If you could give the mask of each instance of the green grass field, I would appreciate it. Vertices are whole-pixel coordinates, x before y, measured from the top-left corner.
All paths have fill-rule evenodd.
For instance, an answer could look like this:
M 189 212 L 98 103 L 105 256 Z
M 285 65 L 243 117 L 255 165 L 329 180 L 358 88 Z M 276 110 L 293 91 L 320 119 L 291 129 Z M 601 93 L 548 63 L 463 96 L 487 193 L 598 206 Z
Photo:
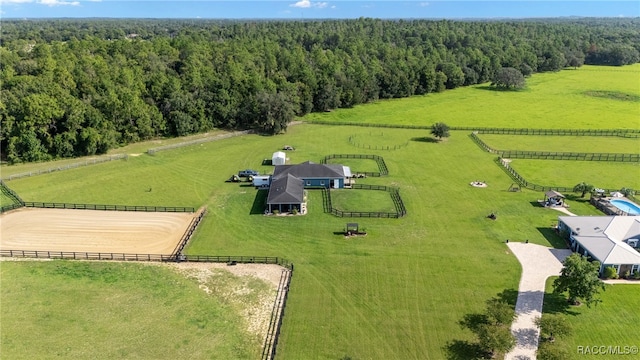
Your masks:
M 125 358 L 156 359 L 178 358 L 255 359 L 260 356 L 262 341 L 247 331 L 243 311 L 251 308 L 258 294 L 269 293 L 269 289 L 265 283 L 250 283 L 243 295 L 236 295 L 232 302 L 214 291 L 210 296 L 200 289 L 196 280 L 187 278 L 164 265 L 105 262 L 35 261 L 5 261 L 1 263 L 0 276 L 2 283 L 0 314 L 2 318 L 1 347 L 0 356 L 7 359 L 37 359 L 50 358 L 105 359 Z M 236 288 L 244 281 L 234 276 L 217 276 L 219 288 Z
M 352 173 L 362 173 L 367 172 L 380 173 L 380 169 L 376 161 L 372 159 L 355 159 L 340 158 L 336 159 L 329 159 L 326 163 L 335 164 L 341 164 L 350 167 Z
M 622 101 L 605 97 L 594 97 L 584 93 L 591 91 L 611 91 L 640 96 L 640 90 L 637 80 L 640 76 L 640 63 L 631 66 L 619 67 L 606 67 L 584 66 L 576 70 L 566 70 L 556 73 L 537 74 L 527 79 L 527 89 L 523 91 L 509 92 L 488 90 L 486 84 L 456 89 L 437 94 L 431 94 L 405 99 L 386 100 L 371 104 L 357 106 L 353 109 L 339 109 L 329 113 L 319 113 L 307 115 L 306 119 L 383 124 L 430 125 L 436 122 L 444 122 L 451 126 L 523 128 L 580 128 L 603 129 L 614 128 L 637 129 L 640 110 L 640 101 Z
M 487 134 L 481 134 L 477 136 L 493 149 L 502 150 L 516 150 L 558 152 L 602 153 L 640 153 L 640 138 L 605 137 L 603 136 L 563 136 L 511 135 Z
M 639 285 L 607 285 L 606 289 L 599 297 L 603 302 L 589 308 L 585 306 L 574 307 L 567 304 L 566 297 L 553 293 L 552 285 L 554 277 L 547 280 L 543 313 L 551 313 L 560 314 L 573 330 L 569 336 L 557 339 L 555 345 L 566 350 L 568 355 L 567 360 L 573 360 L 584 359 L 587 355 L 583 355 L 578 352 L 578 346 L 620 346 L 621 350 L 625 346 L 633 346 L 640 347 L 640 343 L 637 336 L 633 337 L 628 336 L 629 331 L 633 332 L 628 324 L 638 324 L 640 320 L 640 314 L 637 310 L 640 305 Z M 638 355 L 632 354 L 628 355 L 610 354 L 608 355 L 596 355 L 600 359 L 634 358 Z
M 431 137 L 428 130 L 383 129 L 384 139 L 409 145 L 393 151 L 379 151 L 353 147 L 348 136 L 355 134 L 364 139 L 368 128 L 303 124 L 291 127 L 285 136 L 264 137 L 256 134 L 98 165 L 9 182 L 24 200 L 184 206 L 208 206 L 208 212 L 187 251 L 193 254 L 283 256 L 296 264 L 278 350 L 279 359 L 336 359 L 349 356 L 355 359 L 446 359 L 446 344 L 454 340 L 470 340 L 471 334 L 457 324 L 465 314 L 481 312 L 487 299 L 505 291 L 516 294 L 521 268 L 504 244 L 506 239 L 559 247 L 564 245 L 551 229 L 560 213 L 537 206 L 544 194 L 531 191 L 509 192 L 512 181 L 494 161 L 496 156 L 482 151 L 469 137 L 469 132 L 455 131 L 442 142 L 423 141 Z M 531 77 L 527 92 L 508 93 L 469 88 L 421 97 L 379 103 L 310 116 L 329 120 L 403 124 L 441 121 L 460 126 L 611 128 L 614 124 L 603 124 L 600 115 L 581 111 L 599 108 L 592 101 L 609 108 L 609 118 L 616 118 L 616 127 L 635 127 L 632 116 L 635 103 L 583 97 L 582 92 L 592 89 L 634 91 L 623 79 L 640 75 L 640 66 L 621 68 L 587 68 Z M 402 219 L 360 219 L 338 218 L 323 212 L 321 192 L 309 191 L 308 215 L 291 217 L 266 217 L 252 210 L 262 201 L 254 188 L 223 181 L 240 169 L 253 168 L 267 174 L 274 168 L 260 164 L 286 143 L 295 146 L 297 151 L 288 153 L 291 163 L 321 160 L 325 155 L 347 153 L 377 154 L 384 157 L 390 176 L 359 179 L 359 183 L 398 186 L 409 214 Z M 523 167 L 518 159 L 512 165 L 531 181 L 545 185 L 572 186 L 579 181 L 591 181 L 599 187 L 629 187 L 634 169 L 622 164 L 586 162 L 585 174 L 572 174 L 564 168 L 533 179 L 536 166 Z M 367 229 L 368 236 L 349 241 L 335 234 L 354 220 Z M 636 334 L 626 330 L 638 323 L 623 319 L 612 325 L 620 330 L 620 341 L 631 342 Z M 580 199 L 570 201 L 572 212 L 583 215 L 600 214 Z M 486 181 L 488 188 L 474 188 L 468 184 L 476 180 Z M 640 297 L 640 287 L 634 287 L 627 296 Z M 557 166 L 556 161 L 542 161 L 538 166 Z M 493 211 L 499 216 L 494 222 L 485 217 Z M 602 173 L 601 177 L 584 178 L 590 173 Z M 557 102 L 558 96 L 567 97 L 567 102 Z M 373 197 L 357 201 L 373 202 Z M 517 112 L 517 118 L 504 115 Z
M 349 212 L 373 212 L 396 213 L 397 211 L 391 198 L 389 192 L 378 190 L 369 190 L 359 189 L 355 190 L 347 189 L 341 189 L 337 190 L 331 190 L 331 194 L 332 206 L 339 210 Z
M 603 162 L 597 161 L 539 160 L 515 159 L 510 164 L 516 171 L 528 181 L 539 185 L 548 186 L 561 186 L 572 187 L 583 181 L 592 184 L 597 187 L 611 189 L 619 189 L 623 187 L 635 189 L 640 189 L 640 163 Z

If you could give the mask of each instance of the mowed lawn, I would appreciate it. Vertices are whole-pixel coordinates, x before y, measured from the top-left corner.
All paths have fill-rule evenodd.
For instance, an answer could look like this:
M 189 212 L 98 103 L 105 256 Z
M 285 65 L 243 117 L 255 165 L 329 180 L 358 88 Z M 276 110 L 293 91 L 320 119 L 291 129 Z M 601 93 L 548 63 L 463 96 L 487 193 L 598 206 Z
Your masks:
M 578 360 L 590 356 L 602 359 L 636 358 L 638 353 L 623 355 L 617 354 L 597 355 L 584 355 L 578 352 L 579 347 L 619 346 L 621 351 L 626 347 L 635 346 L 637 350 L 640 345 L 637 335 L 628 336 L 635 331 L 635 326 L 631 325 L 640 323 L 640 314 L 637 310 L 640 306 L 640 284 L 629 284 L 607 285 L 606 290 L 599 295 L 602 302 L 589 308 L 583 305 L 578 307 L 567 305 L 566 297 L 554 293 L 552 284 L 555 277 L 547 279 L 543 313 L 560 314 L 572 329 L 571 335 L 557 338 L 555 346 L 565 350 L 568 356 L 566 360 Z
M 585 136 L 521 135 L 479 134 L 478 137 L 489 146 L 494 149 L 501 150 L 537 151 L 552 152 L 596 153 L 632 153 L 636 154 L 640 153 L 640 137 L 636 138 L 615 137 L 603 136 Z
M 514 169 L 529 182 L 544 186 L 549 186 L 572 187 L 581 182 L 586 182 L 600 188 L 611 189 L 620 189 L 623 187 L 635 189 L 640 189 L 640 163 L 620 162 L 582 161 L 556 160 L 543 160 L 513 159 L 510 165 Z
M 74 359 L 170 359 L 186 357 L 194 359 L 256 359 L 260 356 L 262 340 L 248 332 L 239 301 L 227 301 L 215 292 L 209 295 L 199 288 L 196 280 L 188 278 L 164 265 L 109 262 L 61 261 L 2 261 L 0 269 L 0 278 L 2 282 L 0 315 L 2 319 L 0 338 L 0 356 L 4 359 L 43 359 L 47 358 Z M 244 288 L 244 295 L 237 298 L 246 301 L 269 290 L 265 283 Z M 230 289 L 243 283 L 236 278 L 222 277 Z
M 469 132 L 453 131 L 450 137 L 440 142 L 424 141 L 431 137 L 428 130 L 383 129 L 385 137 L 400 143 L 406 138 L 407 145 L 397 150 L 367 150 L 349 143 L 351 133 L 372 143 L 375 139 L 359 127 L 299 125 L 290 128 L 286 135 L 271 137 L 251 135 L 98 165 L 9 182 L 24 200 L 187 206 L 207 205 L 208 212 L 187 251 L 192 254 L 281 256 L 293 261 L 295 269 L 278 349 L 278 357 L 284 359 L 336 359 L 348 356 L 355 359 L 442 359 L 447 357 L 446 346 L 450 341 L 471 339 L 471 334 L 457 324 L 464 315 L 482 311 L 486 300 L 504 291 L 517 290 L 521 266 L 504 245 L 506 239 L 531 242 L 549 246 L 564 246 L 551 229 L 560 213 L 539 207 L 535 201 L 545 195 L 534 191 L 509 192 L 513 181 L 495 162 L 495 156 L 482 151 L 469 137 Z M 259 207 L 262 199 L 253 187 L 224 181 L 240 169 L 253 168 L 267 174 L 274 168 L 260 164 L 285 144 L 295 145 L 296 151 L 287 153 L 292 164 L 307 161 L 319 162 L 326 155 L 337 153 L 358 153 L 384 156 L 390 176 L 361 179 L 357 182 L 399 187 L 408 215 L 400 219 L 362 219 L 338 218 L 323 212 L 321 192 L 309 190 L 309 212 L 306 216 L 270 217 L 251 210 Z M 449 122 L 449 115 L 467 103 L 462 95 L 454 108 L 433 108 L 435 101 L 425 107 L 417 102 L 440 96 L 445 103 L 456 91 L 416 98 L 386 102 L 365 106 L 319 115 L 341 120 L 342 114 L 383 123 L 405 123 L 406 112 L 399 110 L 394 118 L 370 117 L 372 113 L 385 113 L 383 104 L 388 104 L 390 113 L 400 109 L 423 114 L 428 125 L 434 120 Z M 552 89 L 563 89 L 567 74 L 602 74 L 584 69 L 534 76 L 529 84 L 544 78 Z M 367 229 L 367 237 L 347 240 L 335 233 L 354 220 Z M 620 181 L 629 169 L 613 163 L 607 172 L 613 187 L 630 186 Z M 538 114 L 523 112 L 506 127 L 531 127 Z M 598 214 L 583 202 L 575 202 L 570 208 L 578 214 Z M 589 128 L 588 119 L 582 116 L 560 127 Z M 573 185 L 573 179 L 560 176 L 549 179 L 551 185 Z M 481 89 L 458 89 L 478 92 L 489 98 L 505 94 Z M 636 323 L 622 321 L 612 325 L 622 330 L 632 328 Z M 621 331 L 621 342 L 635 339 L 632 331 Z M 488 188 L 474 188 L 468 184 L 476 180 L 486 181 Z M 503 126 L 495 117 L 486 121 L 485 126 Z M 560 113 L 567 105 L 556 102 L 555 107 Z M 492 212 L 498 215 L 495 221 L 485 218 Z M 625 108 L 614 108 L 624 118 Z M 640 287 L 631 290 L 640 298 Z M 589 162 L 595 168 L 603 163 Z M 591 97 L 603 102 L 611 100 Z M 560 85 L 552 81 L 555 75 Z
M 395 213 L 398 212 L 388 191 L 360 189 L 355 190 L 351 189 L 339 189 L 330 191 L 332 206 L 336 209 L 347 212 L 372 212 Z

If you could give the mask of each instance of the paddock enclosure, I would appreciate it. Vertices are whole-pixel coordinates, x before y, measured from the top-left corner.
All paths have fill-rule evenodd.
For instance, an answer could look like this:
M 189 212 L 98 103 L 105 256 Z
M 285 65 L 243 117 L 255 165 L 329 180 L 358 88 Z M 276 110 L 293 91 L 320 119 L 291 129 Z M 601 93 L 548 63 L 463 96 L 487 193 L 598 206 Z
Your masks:
M 171 254 L 189 226 L 191 221 L 197 214 L 191 213 L 143 212 L 26 208 L 16 210 L 0 215 L 0 250 L 32 250 L 144 254 Z

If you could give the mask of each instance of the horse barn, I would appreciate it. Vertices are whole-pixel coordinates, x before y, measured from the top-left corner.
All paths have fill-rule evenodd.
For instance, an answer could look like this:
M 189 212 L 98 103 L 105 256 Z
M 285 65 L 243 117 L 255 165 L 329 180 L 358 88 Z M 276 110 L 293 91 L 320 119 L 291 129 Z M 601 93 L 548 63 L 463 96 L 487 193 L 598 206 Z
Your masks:
M 304 188 L 332 188 L 336 189 L 350 187 L 351 171 L 349 167 L 337 164 L 318 164 L 308 161 L 303 163 L 295 165 L 276 165 L 269 189 L 269 193 L 267 199 L 267 209 L 270 214 L 275 210 L 279 212 L 290 212 L 296 210 L 303 214 L 306 213 L 306 200 L 304 194 Z

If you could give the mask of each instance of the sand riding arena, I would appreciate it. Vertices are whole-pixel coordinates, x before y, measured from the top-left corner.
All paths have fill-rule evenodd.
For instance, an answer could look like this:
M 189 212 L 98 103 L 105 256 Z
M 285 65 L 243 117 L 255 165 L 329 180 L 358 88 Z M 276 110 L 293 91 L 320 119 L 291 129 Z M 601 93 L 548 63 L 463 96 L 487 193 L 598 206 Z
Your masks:
M 183 236 L 189 229 L 193 220 L 199 215 L 199 211 L 194 213 L 176 212 L 142 212 L 30 208 L 21 208 L 0 215 L 1 230 L 0 235 L 0 250 L 12 250 L 103 253 L 146 254 L 171 254 L 175 251 Z

